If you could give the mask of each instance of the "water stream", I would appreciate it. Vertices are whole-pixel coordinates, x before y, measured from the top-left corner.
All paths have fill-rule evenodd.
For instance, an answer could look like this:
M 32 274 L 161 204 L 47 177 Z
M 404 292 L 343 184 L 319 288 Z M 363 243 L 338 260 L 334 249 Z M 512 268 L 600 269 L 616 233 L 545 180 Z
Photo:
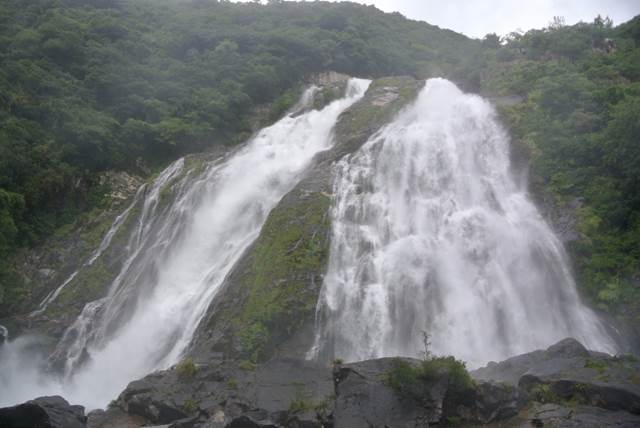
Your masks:
M 328 360 L 339 358 L 349 361 L 386 356 L 420 356 L 423 350 L 423 332 L 430 334 L 433 353 L 461 358 L 472 367 L 550 345 L 568 336 L 574 337 L 592 349 L 613 352 L 616 347 L 593 312 L 580 302 L 563 247 L 511 172 L 508 137 L 496 119 L 496 113 L 488 102 L 477 96 L 464 94 L 452 83 L 443 79 L 430 79 L 416 101 L 364 145 L 359 152 L 341 161 L 336 168 L 330 261 L 317 309 L 317 337 L 308 357 Z
M 0 378 L 0 405 L 19 402 L 41 395 L 60 393 L 71 402 L 85 405 L 89 408 L 104 407 L 131 381 L 153 371 L 177 363 L 190 342 L 194 332 L 226 275 L 259 232 L 270 211 L 297 182 L 315 154 L 330 147 L 332 143 L 331 131 L 340 113 L 363 96 L 370 81 L 350 79 L 345 97 L 329 104 L 321 110 L 312 110 L 286 117 L 260 132 L 243 147 L 223 158 L 204 165 L 202 172 L 186 168 L 183 158 L 169 166 L 144 193 L 141 211 L 127 247 L 127 258 L 105 297 L 87 304 L 75 323 L 67 330 L 56 351 L 56 357 L 65 361 L 66 373 L 64 380 L 42 378 L 38 371 L 23 369 L 14 349 L 4 349 L 1 363 L 15 367 L 19 377 Z M 310 91 L 303 96 L 303 100 L 310 100 Z M 174 196 L 167 202 L 167 192 Z

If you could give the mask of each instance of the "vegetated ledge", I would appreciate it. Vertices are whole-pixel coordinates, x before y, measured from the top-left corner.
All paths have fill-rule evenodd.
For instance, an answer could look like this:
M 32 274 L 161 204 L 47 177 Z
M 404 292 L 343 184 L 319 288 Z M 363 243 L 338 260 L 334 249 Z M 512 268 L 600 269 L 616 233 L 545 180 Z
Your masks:
M 56 422 L 62 417 L 73 421 L 74 426 L 96 428 L 160 425 L 171 427 L 317 427 L 356 428 L 363 427 L 489 426 L 512 427 L 532 426 L 581 427 L 617 426 L 634 427 L 640 425 L 640 363 L 632 356 L 612 356 L 587 350 L 574 339 L 566 339 L 546 349 L 524 354 L 468 373 L 462 363 L 450 357 L 424 361 L 404 358 L 385 358 L 345 364 L 336 360 L 332 366 L 297 359 L 275 359 L 251 369 L 237 360 L 218 358 L 201 363 L 188 358 L 171 369 L 154 373 L 131 383 L 107 409 L 90 412 L 87 419 L 77 406 L 70 406 L 62 399 L 37 399 L 25 404 L 0 410 L 0 426 L 10 426 L 16 421 L 35 420 L 56 428 L 67 426 Z
M 335 141 L 333 148 L 316 156 L 314 162 L 298 185 L 284 197 L 268 216 L 260 235 L 229 274 L 213 302 L 205 319 L 196 333 L 190 354 L 199 360 L 222 353 L 226 356 L 244 359 L 249 364 L 255 364 L 266 360 L 274 355 L 302 357 L 311 344 L 315 309 L 329 255 L 331 193 L 333 186 L 332 165 L 344 156 L 354 152 L 416 95 L 423 82 L 407 77 L 390 77 L 373 81 L 364 98 L 340 115 L 334 131 Z

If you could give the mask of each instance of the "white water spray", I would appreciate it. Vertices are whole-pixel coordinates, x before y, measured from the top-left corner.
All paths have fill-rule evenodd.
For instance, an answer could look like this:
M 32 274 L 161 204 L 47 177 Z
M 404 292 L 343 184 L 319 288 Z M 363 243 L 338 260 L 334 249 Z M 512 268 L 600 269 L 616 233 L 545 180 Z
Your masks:
M 466 95 L 445 79 L 430 79 L 416 101 L 364 145 L 360 151 L 337 164 L 330 261 L 317 311 L 317 338 L 309 356 L 323 359 L 340 358 L 350 361 L 386 356 L 419 356 L 423 350 L 422 331 L 429 332 L 435 354 L 451 354 L 468 362 L 471 367 L 550 345 L 571 335 L 592 349 L 613 352 L 616 348 L 593 312 L 580 303 L 563 248 L 510 172 L 508 137 L 497 122 L 493 108 L 478 96 Z
M 105 298 L 88 304 L 60 343 L 58 354 L 66 358 L 68 377 L 63 384 L 48 382 L 22 396 L 12 392 L 10 397 L 0 392 L 0 404 L 20 402 L 44 394 L 61 393 L 71 402 L 82 404 L 90 408 L 103 407 L 131 381 L 157 369 L 168 367 L 178 361 L 226 275 L 258 234 L 269 212 L 296 183 L 317 152 L 330 148 L 331 131 L 340 113 L 363 96 L 369 82 L 353 78 L 348 85 L 346 97 L 331 103 L 320 111 L 312 110 L 294 117 L 289 116 L 263 130 L 244 147 L 226 158 L 212 163 L 199 175 L 184 172 L 184 161 L 180 160 L 167 169 L 147 192 L 136 232 L 130 238 L 127 259 Z M 162 192 L 169 185 L 176 200 L 163 207 Z M 0 391 L 13 391 L 11 385 L 0 385 Z

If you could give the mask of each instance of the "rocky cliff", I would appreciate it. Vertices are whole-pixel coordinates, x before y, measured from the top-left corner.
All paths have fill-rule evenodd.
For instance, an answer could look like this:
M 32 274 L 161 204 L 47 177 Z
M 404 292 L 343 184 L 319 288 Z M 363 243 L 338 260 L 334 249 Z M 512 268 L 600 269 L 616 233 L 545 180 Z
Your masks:
M 332 188 L 332 165 L 344 156 L 355 151 L 400 109 L 415 97 L 422 83 L 411 78 L 398 77 L 375 80 L 363 99 L 341 115 L 334 131 L 335 142 L 333 148 L 319 155 L 300 183 L 280 201 L 270 214 L 259 237 L 233 269 L 214 301 L 193 342 L 191 353 L 198 362 L 219 354 L 241 358 L 252 363 L 263 361 L 274 355 L 302 357 L 313 341 L 312 330 L 316 304 L 327 262 L 330 229 L 329 216 Z

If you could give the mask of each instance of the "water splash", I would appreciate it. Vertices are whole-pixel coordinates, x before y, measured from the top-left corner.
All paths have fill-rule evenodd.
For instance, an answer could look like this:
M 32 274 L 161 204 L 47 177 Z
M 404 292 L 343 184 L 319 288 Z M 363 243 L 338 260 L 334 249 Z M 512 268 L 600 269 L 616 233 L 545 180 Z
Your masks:
M 508 139 L 489 104 L 479 97 L 465 94 L 445 79 L 430 79 L 416 101 L 364 145 L 360 151 L 337 164 L 331 254 L 317 313 L 317 337 L 309 356 L 328 360 L 337 357 L 350 361 L 385 356 L 419 356 L 423 350 L 422 331 L 430 333 L 434 353 L 455 355 L 473 366 L 544 347 L 570 335 L 595 350 L 615 351 L 615 346 L 592 311 L 580 302 L 563 247 L 510 172 Z
M 82 313 L 65 334 L 56 353 L 66 364 L 66 380 L 61 384 L 50 384 L 23 397 L 11 393 L 10 402 L 16 402 L 61 390 L 70 402 L 83 404 L 90 408 L 103 407 L 131 381 L 153 371 L 176 363 L 190 342 L 193 334 L 226 275 L 258 234 L 269 212 L 296 183 L 316 153 L 329 148 L 332 142 L 331 133 L 339 114 L 363 96 L 370 81 L 350 79 L 345 97 L 329 104 L 321 110 L 311 110 L 295 116 L 290 115 L 260 132 L 245 146 L 226 157 L 206 165 L 203 172 L 185 171 L 184 160 L 173 163 L 145 192 L 138 223 L 129 239 L 127 259 L 105 298 L 87 304 Z M 172 201 L 166 201 L 167 192 L 174 196 Z M 0 405 L 5 400 L 0 391 Z

